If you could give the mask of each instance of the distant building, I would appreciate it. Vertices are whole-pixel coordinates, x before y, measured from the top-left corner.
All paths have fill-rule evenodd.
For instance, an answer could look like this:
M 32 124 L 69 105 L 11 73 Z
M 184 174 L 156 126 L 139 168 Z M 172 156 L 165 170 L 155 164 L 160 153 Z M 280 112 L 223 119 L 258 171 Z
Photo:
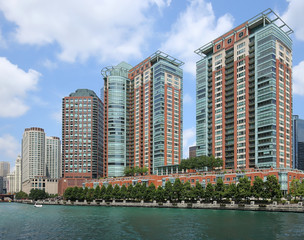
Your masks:
M 58 183 L 59 179 L 55 179 L 44 177 L 35 177 L 37 178 L 33 178 L 29 179 L 23 183 L 22 187 L 22 191 L 23 191 L 28 194 L 30 193 L 31 189 L 38 189 L 43 190 L 48 193 L 51 194 L 58 194 Z
M 197 157 L 196 156 L 196 146 L 193 146 L 189 147 L 189 158 Z
M 250 167 L 268 168 L 272 167 L 279 168 L 292 168 L 292 162 L 292 40 L 290 35 L 293 31 L 270 9 L 268 9 L 196 50 L 195 52 L 203 58 L 196 63 L 196 131 L 197 155 L 213 155 L 217 158 L 223 158 L 223 169 L 252 168 Z
M 22 161 L 21 156 L 18 156 L 15 162 L 15 169 L 14 173 L 15 177 L 15 192 L 17 192 L 21 191 L 22 187 L 22 172 L 21 165 Z
M 98 178 L 102 176 L 103 168 L 102 170 L 103 162 L 103 104 L 99 97 L 96 95 L 94 91 L 86 89 L 78 89 L 67 97 L 64 97 L 62 103 L 63 114 L 62 131 L 62 176 L 66 179 L 78 178 L 85 179 Z
M 23 135 L 22 144 L 22 183 L 28 180 L 37 176 L 46 176 L 45 153 L 45 134 L 44 129 L 36 127 L 31 128 L 26 128 Z
M 299 119 L 299 116 L 297 115 L 293 115 L 293 168 L 297 169 L 304 170 L 304 121 L 303 119 Z
M 11 193 L 11 194 L 16 192 L 15 179 L 15 171 L 13 171 L 13 172 L 7 175 L 7 193 Z
M 45 155 L 46 163 L 46 175 L 47 177 L 52 179 L 56 179 L 60 178 L 62 173 L 61 164 L 62 163 L 61 158 L 61 146 L 60 139 L 57 137 L 46 137 L 46 144 L 45 151 L 46 157 Z
M 10 164 L 9 162 L 1 161 L 0 164 L 0 176 L 5 177 L 10 173 Z
M 0 176 L 0 194 L 3 194 L 4 193 L 3 188 L 4 190 L 3 182 L 3 178 L 4 177 Z

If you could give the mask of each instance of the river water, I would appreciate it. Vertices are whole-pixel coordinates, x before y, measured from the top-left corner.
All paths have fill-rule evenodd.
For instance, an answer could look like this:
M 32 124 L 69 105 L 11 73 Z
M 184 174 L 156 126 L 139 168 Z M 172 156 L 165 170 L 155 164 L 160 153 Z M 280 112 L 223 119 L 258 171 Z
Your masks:
M 304 214 L 298 213 L 283 213 L 244 211 L 224 210 L 186 209 L 147 208 L 82 206 L 49 206 L 45 205 L 41 208 L 36 208 L 32 205 L 13 203 L 0 203 L 0 239 L 86 239 L 172 239 L 176 240 L 181 239 L 185 240 L 192 239 L 259 239 L 263 240 L 280 239 L 304 239 Z

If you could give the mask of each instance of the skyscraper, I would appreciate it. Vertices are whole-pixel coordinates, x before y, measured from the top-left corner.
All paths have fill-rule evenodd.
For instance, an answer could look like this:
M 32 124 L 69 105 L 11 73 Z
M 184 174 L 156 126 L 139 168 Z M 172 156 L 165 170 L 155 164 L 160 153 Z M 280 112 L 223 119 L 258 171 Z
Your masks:
M 86 89 L 78 89 L 67 97 L 63 98 L 62 106 L 63 110 L 62 135 L 62 173 L 64 178 L 96 178 L 102 176 L 103 148 L 103 103 L 93 91 Z
M 299 116 L 297 115 L 293 115 L 293 168 L 297 169 L 304 170 L 304 120 L 299 118 Z
M 1 161 L 0 164 L 0 176 L 5 177 L 10 173 L 10 164 L 9 162 Z
M 122 176 L 125 167 L 144 167 L 148 168 L 149 173 L 175 172 L 182 156 L 182 95 L 183 73 L 181 68 L 182 62 L 162 52 L 158 51 L 133 68 L 128 64 L 122 63 L 115 67 L 107 67 L 102 70 L 104 81 L 105 123 L 105 174 L 108 176 Z
M 197 62 L 196 109 L 196 121 L 197 155 L 213 155 L 224 160 L 223 168 L 273 167 L 282 168 L 292 168 L 292 83 L 291 79 L 292 61 L 292 41 L 289 35 L 293 32 L 271 9 L 267 10 L 205 45 L 195 51 L 203 58 Z
M 19 156 L 16 158 L 15 165 L 15 169 L 14 173 L 15 177 L 15 192 L 17 192 L 21 191 L 22 187 L 22 183 L 21 181 L 22 177 L 20 176 L 22 176 L 21 172 L 22 170 L 21 165 L 22 161 L 21 156 Z
M 129 134 L 128 128 L 130 127 L 129 121 L 128 109 L 130 106 L 129 102 L 130 100 L 128 94 L 130 91 L 130 81 L 128 78 L 128 73 L 132 66 L 124 62 L 122 62 L 116 66 L 104 68 L 101 73 L 104 75 L 104 129 L 104 160 L 104 176 L 122 176 L 124 172 L 124 168 L 127 166 L 126 159 L 130 157 L 130 152 L 127 152 L 127 145 Z
M 45 176 L 45 134 L 44 129 L 36 127 L 26 128 L 23 135 L 22 144 L 22 183 L 32 178 L 39 176 Z
M 57 178 L 57 179 L 61 177 L 62 170 L 61 167 L 61 146 L 60 139 L 57 137 L 46 137 L 46 144 L 45 151 L 46 157 L 45 155 L 46 163 L 46 176 L 49 178 Z

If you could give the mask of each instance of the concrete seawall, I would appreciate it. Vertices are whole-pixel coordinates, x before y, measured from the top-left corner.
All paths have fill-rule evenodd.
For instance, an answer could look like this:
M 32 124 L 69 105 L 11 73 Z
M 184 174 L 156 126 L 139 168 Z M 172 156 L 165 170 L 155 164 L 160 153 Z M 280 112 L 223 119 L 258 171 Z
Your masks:
M 304 213 L 304 207 L 302 202 L 295 204 L 289 204 L 288 201 L 285 205 L 274 202 L 271 204 L 257 204 L 253 201 L 249 204 L 236 204 L 232 201 L 231 203 L 218 203 L 214 200 L 213 203 L 202 203 L 198 201 L 197 203 L 187 203 L 182 201 L 181 203 L 172 203 L 168 201 L 166 203 L 148 202 L 138 202 L 116 201 L 115 200 L 108 202 L 104 201 L 96 202 L 97 201 L 87 202 L 86 199 L 83 203 L 76 200 L 75 202 L 62 200 L 58 201 L 52 201 L 45 200 L 41 201 L 37 201 L 37 204 L 48 205 L 86 206 L 90 206 L 127 207 L 145 207 L 152 208 L 150 207 L 159 208 L 177 208 L 200 209 L 228 210 L 256 211 L 284 212 L 291 212 Z M 32 200 L 17 200 L 14 202 L 22 203 L 33 204 Z

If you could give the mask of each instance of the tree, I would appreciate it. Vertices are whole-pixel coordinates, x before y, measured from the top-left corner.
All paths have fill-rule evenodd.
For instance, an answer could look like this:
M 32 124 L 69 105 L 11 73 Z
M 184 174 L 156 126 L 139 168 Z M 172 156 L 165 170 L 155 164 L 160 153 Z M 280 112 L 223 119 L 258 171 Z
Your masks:
M 211 183 L 208 183 L 206 188 L 205 195 L 205 199 L 208 201 L 210 201 L 212 197 L 213 199 L 214 195 L 214 189 Z
M 236 198 L 239 200 L 242 198 L 246 199 L 251 196 L 251 183 L 247 176 L 243 177 L 241 177 L 237 186 Z
M 222 200 L 223 197 L 225 192 L 225 186 L 223 181 L 222 178 L 218 178 L 217 181 L 216 185 L 215 186 L 215 196 L 218 200 Z
M 195 198 L 198 199 L 203 198 L 204 194 L 204 190 L 201 184 L 197 181 L 196 180 L 196 185 L 194 191 Z
M 157 202 L 164 202 L 165 198 L 165 193 L 164 189 L 160 186 L 159 186 L 156 191 L 155 197 Z
M 73 188 L 72 187 L 68 187 L 65 191 L 63 195 L 65 199 L 70 200 L 73 198 Z
M 165 192 L 165 199 L 171 201 L 172 199 L 172 194 L 173 190 L 172 185 L 170 181 L 167 181 L 165 184 L 165 190 L 164 188 Z
M 224 194 L 226 198 L 235 198 L 237 192 L 237 188 L 235 184 L 233 183 L 232 183 L 226 188 L 225 193 L 226 194 Z
M 77 186 L 73 187 L 73 189 L 71 195 L 71 199 L 69 200 L 74 201 L 77 199 L 78 199 L 79 195 L 78 197 L 78 187 Z
M 89 200 L 87 199 L 88 193 L 88 189 L 86 186 L 83 190 L 83 200 Z
M 95 190 L 92 188 L 90 188 L 90 190 L 89 188 L 85 198 L 86 200 L 91 202 L 94 198 L 94 194 Z
M 177 178 L 174 183 L 172 187 L 172 200 L 179 201 L 181 200 L 181 198 L 183 191 L 183 187 L 184 187 L 179 178 Z
M 46 194 L 45 190 L 37 189 L 31 189 L 29 196 L 29 198 L 34 200 L 36 201 L 38 200 L 47 198 L 47 192 Z
M 121 189 L 120 190 L 120 194 L 122 199 L 126 199 L 128 195 L 128 191 L 125 185 L 122 185 Z
M 273 175 L 268 175 L 267 177 L 267 181 L 265 183 L 265 188 L 266 196 L 272 200 L 274 197 L 279 198 L 283 197 L 282 196 L 282 193 L 280 189 L 280 184 L 278 182 L 277 178 Z
M 100 198 L 100 196 L 101 190 L 99 185 L 98 184 L 94 191 L 94 195 L 93 196 L 95 200 Z
M 100 192 L 99 199 L 103 199 L 104 200 L 105 199 L 106 189 L 105 185 L 104 184 L 101 188 Z
M 120 189 L 119 185 L 116 184 L 114 188 L 112 193 L 112 197 L 115 199 L 120 199 L 121 198 L 120 193 Z
M 187 201 L 193 201 L 195 197 L 194 192 L 194 190 L 189 181 L 188 181 L 184 184 L 183 188 L 184 194 L 184 196 Z
M 253 186 L 251 188 L 252 195 L 256 198 L 260 198 L 265 196 L 265 186 L 263 181 L 260 177 L 256 177 L 253 183 Z
M 152 183 L 151 183 L 146 190 L 144 196 L 144 201 L 147 201 L 154 200 L 156 191 L 155 185 Z
M 82 187 L 78 187 L 78 194 L 76 198 L 77 199 L 80 201 L 84 201 L 86 195 L 84 193 L 88 192 L 86 191 L 88 190 L 84 190 Z
M 127 194 L 127 198 L 131 199 L 132 200 L 136 199 L 135 198 L 133 194 L 133 188 L 134 188 L 132 184 L 128 186 Z
M 106 189 L 105 198 L 106 201 L 110 201 L 112 199 L 113 195 L 112 196 L 113 190 L 113 188 L 111 184 L 109 184 Z
M 300 179 L 293 179 L 291 183 L 290 182 L 289 191 L 289 195 L 290 193 L 293 197 L 297 197 L 301 195 L 299 191 L 300 189 L 301 184 L 299 180 Z
M 16 193 L 15 198 L 18 199 L 27 199 L 28 198 L 28 194 L 22 191 L 20 191 Z

